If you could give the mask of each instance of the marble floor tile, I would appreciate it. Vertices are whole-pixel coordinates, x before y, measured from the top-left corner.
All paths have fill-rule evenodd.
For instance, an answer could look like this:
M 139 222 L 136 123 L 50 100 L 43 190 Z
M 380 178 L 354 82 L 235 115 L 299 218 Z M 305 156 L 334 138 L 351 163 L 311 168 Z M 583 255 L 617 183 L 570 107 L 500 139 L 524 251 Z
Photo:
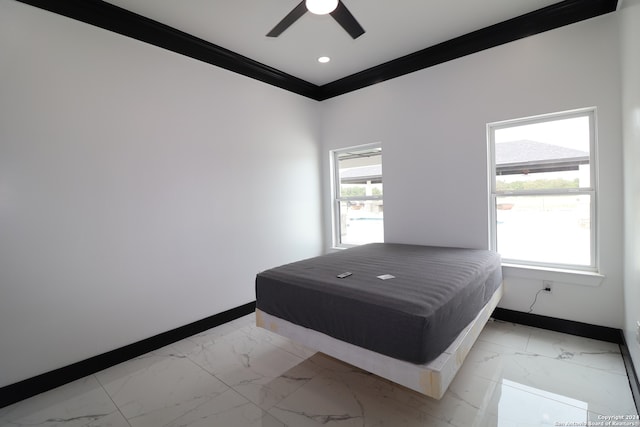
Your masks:
M 494 400 L 499 384 L 481 377 L 473 375 L 458 375 L 454 380 L 441 400 L 432 399 L 394 386 L 394 398 L 407 401 L 410 405 L 435 418 L 456 427 L 475 426 L 481 421 L 481 417 L 492 413 L 488 410 L 495 404 Z
M 267 409 L 294 391 L 316 374 L 317 370 L 309 369 L 306 365 L 293 369 L 303 362 L 304 358 L 271 343 L 279 337 L 267 337 L 260 331 L 250 331 L 239 329 L 211 342 L 199 345 L 194 345 L 186 354 L 189 359 L 262 408 Z
M 535 329 L 531 334 L 526 348 L 526 352 L 564 360 L 574 363 L 593 368 L 600 369 L 610 372 L 626 375 L 625 367 L 620 354 L 620 349 L 617 344 L 581 337 L 539 329 Z
M 568 398 L 550 393 L 541 393 L 540 391 L 504 380 L 495 390 L 494 403 L 485 410 L 482 417 L 488 424 L 483 425 L 491 425 L 492 420 L 497 421 L 496 426 L 554 426 L 572 423 L 586 425 L 588 418 L 587 403 Z
M 618 345 L 497 321 L 489 321 L 442 400 L 432 399 L 255 326 L 252 314 L 48 392 L 0 410 L 0 427 L 11 426 L 220 427 L 393 426 L 476 427 L 551 426 L 569 423 L 586 425 L 587 421 L 598 422 L 611 415 L 637 414 Z
M 501 346 L 485 342 L 477 342 L 457 376 L 475 375 L 497 383 L 511 381 L 510 385 L 519 384 L 539 390 L 539 394 L 549 393 L 587 403 L 590 411 L 603 415 L 635 413 L 635 408 L 629 387 L 627 376 L 616 372 L 580 365 L 564 359 L 537 354 L 511 350 Z
M 208 427 L 212 426 L 237 427 L 285 427 L 284 424 L 262 410 L 242 396 L 233 390 L 229 389 L 223 393 L 203 403 L 169 423 L 163 425 L 166 427 Z
M 583 401 L 588 403 L 589 410 L 601 414 L 626 414 L 635 412 L 635 406 L 629 390 L 628 378 L 624 375 L 608 372 L 598 369 L 582 367 L 565 361 L 560 365 L 558 360 L 541 356 L 524 354 L 506 355 L 505 362 L 504 378 L 545 391 Z
M 477 377 L 473 378 L 474 382 L 472 387 L 448 392 L 441 401 L 432 399 L 349 365 L 341 362 L 335 362 L 344 366 L 328 369 L 315 377 L 295 392 L 268 411 L 291 426 L 316 426 L 325 425 L 348 426 L 461 426 L 468 427 L 477 422 L 477 417 L 488 387 L 495 386 L 493 382 Z
M 490 319 L 487 325 L 490 327 L 485 327 L 478 338 L 479 341 L 485 341 L 500 345 L 520 351 L 525 351 L 531 334 L 534 328 L 526 326 Z
M 111 399 L 94 376 L 89 376 L 78 380 L 7 407 L 0 409 L 0 426 L 45 426 L 65 426 L 74 427 L 78 426 L 105 427 L 129 427 L 128 423 Z
M 375 390 L 369 390 L 368 396 L 365 384 L 369 378 L 367 374 L 363 372 L 352 371 L 348 373 L 344 372 L 326 371 L 312 379 L 291 395 L 271 408 L 269 412 L 289 425 L 302 427 L 327 425 L 340 426 L 362 426 L 367 425 L 366 419 L 370 410 L 378 409 L 387 412 L 376 404 L 369 405 L 367 401 L 375 400 Z M 383 421 L 378 418 L 377 422 Z
M 225 384 L 198 366 L 185 356 L 172 351 L 171 346 L 161 350 L 129 361 L 100 372 L 96 376 L 113 401 L 118 407 L 132 427 L 155 427 L 165 425 L 202 405 L 206 404 L 229 389 Z

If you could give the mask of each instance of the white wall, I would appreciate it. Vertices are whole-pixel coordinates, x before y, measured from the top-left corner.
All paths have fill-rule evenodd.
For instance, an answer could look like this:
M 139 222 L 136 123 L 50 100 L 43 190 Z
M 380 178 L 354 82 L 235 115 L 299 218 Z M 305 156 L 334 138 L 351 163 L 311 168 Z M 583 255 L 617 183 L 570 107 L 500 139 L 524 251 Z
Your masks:
M 598 286 L 583 286 L 581 278 L 555 284 L 553 295 L 539 298 L 534 313 L 625 329 L 630 343 L 638 310 L 637 239 L 626 238 L 626 321 L 623 316 L 622 155 L 619 33 L 617 16 L 611 14 L 524 39 L 319 103 L 197 61 L 10 0 L 0 0 L 0 387 L 130 343 L 254 300 L 254 272 L 288 261 L 314 255 L 322 251 L 321 217 L 324 212 L 325 240 L 330 243 L 328 151 L 332 149 L 382 140 L 384 151 L 386 241 L 485 248 L 488 244 L 488 206 L 485 127 L 488 122 L 589 106 L 598 106 L 600 181 L 600 266 L 605 278 Z M 622 29 L 625 95 L 625 163 L 629 166 L 638 157 L 638 106 L 637 73 L 638 6 L 625 8 Z M 545 275 L 526 280 L 508 273 L 502 307 L 526 312 Z M 639 175 L 627 167 L 626 226 L 637 231 Z M 640 365 L 637 348 L 633 349 L 635 364 Z
M 622 166 L 620 116 L 620 68 L 618 27 L 615 14 L 610 14 L 514 42 L 420 71 L 326 101 L 322 104 L 325 183 L 328 182 L 328 150 L 377 141 L 383 142 L 385 241 L 479 248 L 488 248 L 488 208 L 486 124 L 490 122 L 592 106 L 597 106 L 600 177 L 599 185 L 600 271 L 606 276 L 599 286 L 586 286 L 582 278 L 539 273 L 535 278 L 524 279 L 509 272 L 505 281 L 506 293 L 500 307 L 527 312 L 545 277 L 556 281 L 552 295 L 540 296 L 533 313 L 618 328 L 622 326 Z M 330 242 L 330 220 L 325 219 L 325 241 Z M 330 213 L 329 192 L 325 190 L 325 213 Z
M 104 352 L 255 300 L 254 279 L 257 271 L 322 252 L 318 103 L 266 84 L 97 28 L 9 0 L 0 0 L 0 387 Z
M 623 110 L 625 191 L 625 307 L 626 318 L 624 324 L 625 337 L 633 359 L 636 372 L 640 374 L 640 345 L 636 337 L 636 322 L 640 320 L 640 171 L 638 167 L 640 163 L 640 0 L 625 0 L 621 13 L 621 25 Z

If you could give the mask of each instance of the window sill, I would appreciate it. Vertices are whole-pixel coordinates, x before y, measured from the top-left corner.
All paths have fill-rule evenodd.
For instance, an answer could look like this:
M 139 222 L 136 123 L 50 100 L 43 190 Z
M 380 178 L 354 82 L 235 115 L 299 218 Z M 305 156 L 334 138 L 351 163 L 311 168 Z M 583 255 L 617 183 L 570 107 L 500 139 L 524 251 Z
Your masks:
M 557 269 L 545 267 L 540 267 L 503 263 L 503 274 L 505 278 L 515 277 L 528 279 L 545 280 L 592 287 L 597 287 L 601 285 L 605 277 L 604 275 L 596 272 L 576 270 Z

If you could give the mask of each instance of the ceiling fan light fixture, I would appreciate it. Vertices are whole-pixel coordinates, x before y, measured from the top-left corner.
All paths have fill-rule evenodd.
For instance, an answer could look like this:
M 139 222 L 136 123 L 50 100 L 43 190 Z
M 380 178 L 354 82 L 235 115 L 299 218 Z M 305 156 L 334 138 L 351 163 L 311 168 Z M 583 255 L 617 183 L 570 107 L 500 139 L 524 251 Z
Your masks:
M 319 15 L 323 15 L 328 14 L 334 11 L 338 5 L 339 0 L 306 0 L 305 3 L 307 9 L 312 13 Z

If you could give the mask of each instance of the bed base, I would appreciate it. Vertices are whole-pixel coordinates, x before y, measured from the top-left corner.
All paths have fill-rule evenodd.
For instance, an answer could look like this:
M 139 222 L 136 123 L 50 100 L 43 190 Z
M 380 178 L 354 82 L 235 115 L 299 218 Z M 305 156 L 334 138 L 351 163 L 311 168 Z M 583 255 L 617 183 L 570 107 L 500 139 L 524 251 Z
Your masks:
M 476 317 L 458 336 L 450 346 L 437 358 L 426 364 L 419 365 L 389 357 L 339 340 L 311 329 L 296 325 L 290 322 L 256 309 L 256 325 L 362 369 L 435 399 L 441 399 L 462 365 L 472 346 L 478 337 L 501 298 L 503 293 L 502 282 L 489 301 L 483 308 Z

